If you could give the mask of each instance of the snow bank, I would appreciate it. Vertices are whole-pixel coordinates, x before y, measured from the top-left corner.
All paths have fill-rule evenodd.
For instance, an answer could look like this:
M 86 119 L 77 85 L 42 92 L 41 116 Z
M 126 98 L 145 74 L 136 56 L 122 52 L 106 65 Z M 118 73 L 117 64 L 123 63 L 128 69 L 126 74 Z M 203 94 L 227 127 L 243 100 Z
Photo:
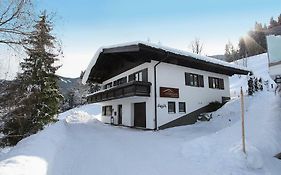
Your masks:
M 65 120 L 58 121 L 58 122 L 47 127 L 44 130 L 21 141 L 6 154 L 3 153 L 0 159 L 0 175 L 44 175 L 48 174 L 49 169 L 53 168 L 57 153 L 64 149 L 64 146 L 68 130 L 68 125 L 78 123 L 99 123 L 99 121 L 92 116 L 85 112 L 78 111 L 74 111 L 69 115 L 65 117 Z
M 68 123 L 91 123 L 89 122 L 98 123 L 102 123 L 99 121 L 91 115 L 86 112 L 82 111 L 75 111 L 71 113 L 73 114 L 68 116 L 67 116 L 65 120 Z
M 29 175 L 43 175 L 47 174 L 48 170 L 50 167 L 59 148 L 63 147 L 63 141 L 66 134 L 64 123 L 60 121 L 48 127 L 42 131 L 37 134 L 31 136 L 21 141 L 8 153 L 1 158 L 0 167 L 0 175 L 20 175 L 24 174 Z
M 229 152 L 232 156 L 233 154 L 234 161 L 232 162 L 236 162 L 240 163 L 237 165 L 241 168 L 246 167 L 253 169 L 259 169 L 263 168 L 264 164 L 262 156 L 262 154 L 257 148 L 253 146 L 248 143 L 246 143 L 247 146 L 246 155 L 243 151 L 243 149 L 241 143 L 243 141 L 239 141 L 241 142 L 236 144 L 236 145 L 229 149 Z
M 270 77 L 268 73 L 269 72 L 268 63 L 268 58 L 267 53 L 266 53 L 254 56 L 252 56 L 244 59 L 247 59 L 247 67 L 255 74 L 253 75 L 259 78 L 262 78 L 264 82 L 267 81 L 268 81 L 268 86 L 265 86 L 263 90 L 274 91 L 275 86 L 274 82 Z M 245 93 L 248 87 L 248 79 L 246 75 L 235 75 L 231 77 L 230 78 L 230 92 L 232 97 L 236 97 L 240 95 L 240 88 L 242 87 Z M 243 66 L 243 60 L 241 59 L 236 61 L 235 61 L 231 64 L 239 65 Z M 271 84 L 273 84 L 274 86 L 273 88 L 271 88 Z
M 197 167 L 201 166 L 208 170 L 208 174 L 267 174 L 280 174 L 281 170 L 281 166 L 280 161 L 273 157 L 276 153 L 280 152 L 281 144 L 281 127 L 280 129 L 281 123 L 280 112 L 281 114 L 280 98 L 276 96 L 271 92 L 262 92 L 257 94 L 253 97 L 245 97 L 246 105 L 245 119 L 246 141 L 246 155 L 242 152 L 241 129 L 241 124 L 239 107 L 236 106 L 240 104 L 239 99 L 233 100 L 230 106 L 226 106 L 213 113 L 214 117 L 210 124 L 219 127 L 216 131 L 209 134 L 184 143 L 182 149 L 182 153 L 189 161 L 194 162 Z M 231 110 L 227 112 L 227 107 L 232 107 L 237 110 Z
M 241 149 L 241 134 L 240 103 L 239 99 L 234 99 L 213 114 L 213 119 L 208 122 L 199 122 L 193 125 L 178 127 L 156 132 L 138 130 L 116 126 L 105 125 L 96 120 L 90 112 L 86 112 L 78 108 L 64 114 L 64 119 L 48 127 L 41 132 L 22 141 L 8 153 L 1 157 L 0 168 L 0 175 L 15 175 L 19 174 L 30 175 L 64 175 L 70 175 L 113 174 L 117 175 L 142 174 L 164 175 L 173 174 L 181 175 L 186 174 L 200 175 L 204 174 L 213 175 L 227 174 L 238 175 L 279 175 L 281 171 L 280 160 L 272 157 L 281 150 L 281 136 L 280 99 L 271 92 L 261 92 L 252 97 L 245 97 L 246 111 L 245 115 L 246 137 L 246 147 L 247 155 L 244 155 Z
M 60 119 L 58 120 L 63 120 L 67 117 L 71 115 L 75 115 L 76 113 L 80 111 L 80 112 L 84 112 L 90 114 L 91 114 L 92 118 L 97 118 L 95 119 L 101 120 L 101 106 L 97 104 L 85 104 L 87 105 L 79 106 L 77 107 L 64 112 L 59 114 L 58 118 Z

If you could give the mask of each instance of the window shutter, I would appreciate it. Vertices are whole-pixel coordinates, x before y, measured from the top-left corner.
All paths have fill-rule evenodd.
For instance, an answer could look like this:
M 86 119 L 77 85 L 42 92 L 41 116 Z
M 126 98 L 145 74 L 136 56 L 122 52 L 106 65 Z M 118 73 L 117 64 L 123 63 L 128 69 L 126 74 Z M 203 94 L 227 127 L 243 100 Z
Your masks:
M 105 106 L 102 106 L 102 115 L 105 116 Z
M 224 80 L 223 79 L 219 79 L 219 87 L 220 89 L 224 89 Z
M 136 80 L 135 79 L 135 75 L 134 74 L 130 74 L 132 75 L 129 75 L 129 82 L 132 81 Z
M 185 73 L 185 85 L 190 85 L 190 74 L 189 73 Z
M 204 87 L 204 82 L 203 75 L 199 75 L 199 87 Z
M 209 88 L 213 88 L 213 86 L 212 77 L 208 77 L 209 87 Z
M 142 78 L 143 80 L 141 81 L 148 82 L 148 69 L 147 68 L 143 70 L 142 71 Z

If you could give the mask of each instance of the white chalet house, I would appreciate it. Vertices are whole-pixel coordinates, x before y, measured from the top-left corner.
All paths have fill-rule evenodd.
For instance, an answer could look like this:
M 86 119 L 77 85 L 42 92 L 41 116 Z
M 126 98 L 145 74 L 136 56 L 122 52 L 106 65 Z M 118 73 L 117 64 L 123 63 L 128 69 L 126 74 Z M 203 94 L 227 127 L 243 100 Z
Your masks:
M 230 98 L 229 81 L 229 76 L 236 74 L 247 74 L 250 72 L 245 68 L 216 59 L 149 43 L 141 42 L 134 42 L 100 48 L 91 61 L 83 77 L 83 83 L 90 82 L 101 84 L 101 90 L 87 95 L 88 102 L 101 104 L 102 110 L 102 122 L 132 127 L 158 130 L 171 127 L 195 123 L 199 114 L 208 111 L 211 102 L 224 102 Z

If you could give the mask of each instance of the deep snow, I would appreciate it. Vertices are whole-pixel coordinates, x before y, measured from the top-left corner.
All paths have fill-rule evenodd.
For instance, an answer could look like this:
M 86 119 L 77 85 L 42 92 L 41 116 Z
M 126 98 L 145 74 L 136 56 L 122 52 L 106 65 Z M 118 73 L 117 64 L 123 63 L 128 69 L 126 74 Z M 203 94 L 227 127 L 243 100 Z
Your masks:
M 1 157 L 0 168 L 0 174 L 11 175 L 21 174 L 34 175 L 49 174 L 53 175 L 98 174 L 133 174 L 152 174 L 156 175 L 175 174 L 240 174 L 281 174 L 281 162 L 273 157 L 281 148 L 280 128 L 281 118 L 280 98 L 271 92 L 258 93 L 255 97 L 246 97 L 246 135 L 247 141 L 246 148 L 248 155 L 244 156 L 241 150 L 241 137 L 239 99 L 232 101 L 213 114 L 213 119 L 209 122 L 200 122 L 193 125 L 173 128 L 157 132 L 151 131 L 144 131 L 120 127 L 109 126 L 101 123 L 87 112 L 74 110 L 64 119 L 49 127 L 37 134 L 23 140 L 8 153 Z
M 262 78 L 264 83 L 267 81 L 268 81 L 268 85 L 264 86 L 265 91 L 266 90 L 273 91 L 275 90 L 275 84 L 273 80 L 270 77 L 268 73 L 269 73 L 268 62 L 268 57 L 267 53 L 266 53 L 246 58 L 247 60 L 247 67 L 251 70 L 253 71 L 255 77 L 260 78 Z M 232 97 L 236 97 L 239 96 L 240 92 L 240 87 L 242 86 L 245 93 L 247 89 L 247 75 L 235 75 L 230 78 L 230 89 L 231 95 Z M 243 65 L 243 60 L 238 60 L 231 63 L 234 64 L 239 65 Z M 271 88 L 271 83 L 273 86 L 273 88 Z
M 207 174 L 214 175 L 252 175 L 256 174 L 281 175 L 281 161 L 272 156 L 281 151 L 281 99 L 272 92 L 266 90 L 255 94 L 253 97 L 245 97 L 245 105 L 246 147 L 247 155 L 243 154 L 241 148 L 241 135 L 240 102 L 236 97 L 213 114 L 213 119 L 208 122 L 198 122 L 193 125 L 172 128 L 156 132 L 152 131 L 145 131 L 103 124 L 98 121 L 99 108 L 94 105 L 87 105 L 59 114 L 60 121 L 55 124 L 49 126 L 41 132 L 23 140 L 9 152 L 0 156 L 0 175 L 16 175 L 20 174 L 29 175 L 86 175 L 91 174 L 106 175 L 149 174 L 158 175 L 175 174 L 179 175 L 184 174 L 203 175 Z M 236 81 L 246 82 L 245 78 L 236 78 Z M 266 71 L 261 75 L 266 76 Z M 232 85 L 235 81 L 233 76 Z

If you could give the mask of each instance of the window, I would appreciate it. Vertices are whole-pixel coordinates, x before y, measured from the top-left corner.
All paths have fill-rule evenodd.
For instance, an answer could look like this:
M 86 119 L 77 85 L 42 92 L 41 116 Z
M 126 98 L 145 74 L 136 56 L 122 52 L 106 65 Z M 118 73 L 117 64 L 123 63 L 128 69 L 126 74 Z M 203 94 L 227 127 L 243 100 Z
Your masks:
M 104 86 L 104 89 L 107 89 L 112 87 L 112 82 L 109 83 Z
M 208 77 L 209 84 L 209 88 L 218 89 L 224 89 L 224 80 L 219 78 L 212 77 Z
M 129 82 L 132 81 L 142 81 L 147 82 L 148 80 L 148 71 L 147 69 L 143 69 L 143 70 L 136 72 L 130 75 L 129 76 Z
M 168 102 L 168 113 L 176 113 L 176 109 L 175 102 Z
M 122 77 L 124 78 L 121 78 L 113 82 L 113 85 L 116 86 L 126 83 L 127 83 L 127 77 Z
M 190 73 L 185 73 L 185 84 L 188 86 L 200 87 L 204 87 L 204 82 L 203 75 L 194 74 Z
M 186 111 L 186 106 L 185 102 L 179 102 L 179 112 L 181 112 L 185 113 Z
M 102 115 L 105 116 L 112 116 L 112 106 L 103 106 L 102 109 Z

